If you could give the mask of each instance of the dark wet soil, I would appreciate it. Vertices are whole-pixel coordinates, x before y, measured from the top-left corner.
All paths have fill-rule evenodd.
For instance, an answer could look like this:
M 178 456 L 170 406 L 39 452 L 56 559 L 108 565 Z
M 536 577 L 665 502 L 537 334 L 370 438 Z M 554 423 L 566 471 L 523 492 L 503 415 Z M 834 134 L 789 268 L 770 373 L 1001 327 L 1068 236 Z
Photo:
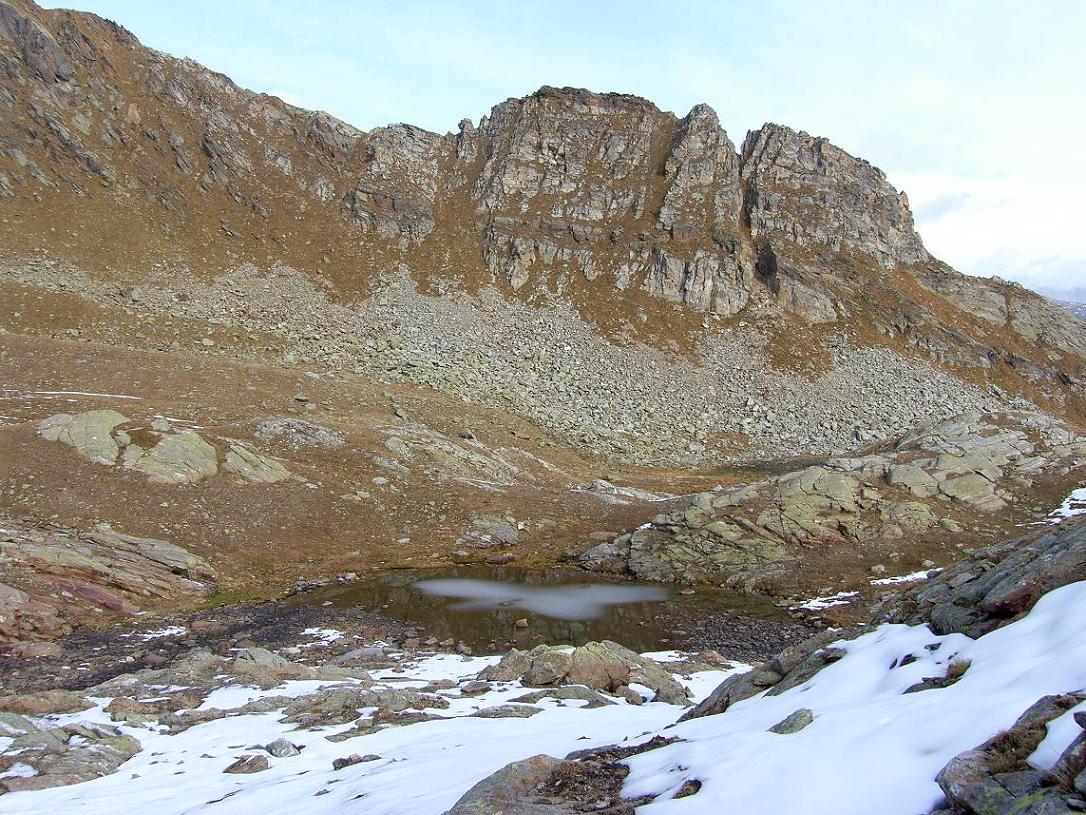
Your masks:
M 378 641 L 403 643 L 408 626 L 389 618 L 352 610 L 286 606 L 280 601 L 253 604 L 234 604 L 210 610 L 164 615 L 139 615 L 128 623 L 120 623 L 104 628 L 83 628 L 56 640 L 62 654 L 28 659 L 0 655 L 0 691 L 27 692 L 57 687 L 74 690 L 93 686 L 121 674 L 145 668 L 159 668 L 195 648 L 204 648 L 223 655 L 233 648 L 257 646 L 277 650 L 314 641 L 301 633 L 308 628 L 335 629 L 344 633 L 344 646 L 356 647 Z M 321 662 L 330 656 L 329 650 L 313 648 L 291 657 L 294 661 Z M 159 632 L 173 627 L 184 629 L 184 633 L 144 639 L 145 632 Z

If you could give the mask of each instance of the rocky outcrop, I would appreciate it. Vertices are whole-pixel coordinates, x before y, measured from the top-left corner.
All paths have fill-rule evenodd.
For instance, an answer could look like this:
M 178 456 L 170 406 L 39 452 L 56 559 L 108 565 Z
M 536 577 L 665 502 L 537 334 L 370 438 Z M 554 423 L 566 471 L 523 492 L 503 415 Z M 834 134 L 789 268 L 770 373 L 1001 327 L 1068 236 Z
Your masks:
M 562 760 L 543 754 L 509 764 L 482 780 L 465 793 L 445 815 L 571 815 L 583 812 L 598 812 L 604 815 L 630 815 L 637 809 L 659 799 L 656 795 L 648 794 L 630 798 L 625 795 L 624 783 L 631 770 L 624 762 L 631 757 L 662 748 L 678 740 L 655 736 L 639 744 L 610 745 L 573 751 Z M 672 800 L 695 794 L 701 784 L 686 782 L 676 790 Z
M 1007 327 L 1028 341 L 1039 342 L 1068 353 L 1080 356 L 1086 355 L 1086 336 L 1060 314 L 1061 307 L 1016 283 L 995 279 L 987 279 L 961 275 L 942 265 L 935 265 L 918 275 L 917 279 L 923 286 L 950 300 L 960 309 L 978 317 L 995 327 Z
M 742 206 L 739 179 L 739 162 L 734 146 L 720 125 L 715 112 L 706 105 L 696 105 L 679 124 L 678 131 L 664 163 L 664 171 L 667 187 L 657 218 L 657 225 L 671 232 L 672 237 L 693 238 L 696 229 L 708 219 L 713 235 L 737 234 Z
M 125 447 L 123 459 L 125 466 L 144 474 L 155 484 L 180 484 L 193 483 L 217 474 L 218 468 L 216 449 L 192 430 L 184 430 L 164 437 L 149 450 L 145 450 L 136 444 L 130 444 Z
M 478 128 L 460 135 L 473 156 L 482 148 L 488 157 L 472 190 L 490 225 L 484 250 L 490 271 L 517 289 L 552 269 L 569 269 L 593 281 L 606 275 L 620 292 L 635 286 L 655 296 L 725 317 L 769 300 L 816 322 L 836 320 L 842 312 L 808 278 L 804 264 L 781 265 L 776 257 L 790 246 L 860 254 L 887 268 L 929 259 L 914 229 L 906 198 L 893 189 L 879 170 L 822 140 L 773 124 L 751 134 L 739 155 L 711 109 L 701 104 L 678 122 L 640 98 L 546 87 L 532 97 L 500 104 Z M 665 143 L 663 161 L 656 176 L 642 172 Z M 548 201 L 560 195 L 560 202 L 545 208 L 536 202 Z
M 111 465 L 115 463 L 121 448 L 112 434 L 114 428 L 128 422 L 127 418 L 118 412 L 110 410 L 94 410 L 74 416 L 67 414 L 59 414 L 49 417 L 38 424 L 38 431 L 42 438 L 52 441 L 59 441 L 73 447 L 80 456 L 94 462 Z
M 418 243 L 434 229 L 433 211 L 437 190 L 440 161 L 447 148 L 447 141 L 436 135 L 409 125 L 394 125 L 375 130 L 364 137 L 361 159 L 362 166 L 356 187 L 345 195 L 343 201 L 344 209 L 357 226 L 386 238 Z
M 656 796 L 646 795 L 630 798 L 624 796 L 624 782 L 631 770 L 622 762 L 630 757 L 666 746 L 671 740 L 656 736 L 640 744 L 620 746 L 616 745 L 573 751 L 562 760 L 543 754 L 509 764 L 479 782 L 463 795 L 445 815 L 570 815 L 583 812 L 598 812 L 604 815 L 630 815 L 638 808 L 652 802 Z M 678 798 L 697 792 L 697 786 L 686 785 L 673 797 Z
M 779 240 L 801 247 L 825 247 L 833 250 L 865 253 L 884 267 L 923 262 L 929 258 L 915 230 L 906 196 L 890 186 L 883 172 L 826 141 L 773 123 L 749 134 L 742 148 L 741 174 L 747 193 L 746 215 L 753 238 L 767 238 L 777 247 Z
M 52 638 L 63 633 L 84 616 L 88 607 L 102 611 L 133 613 L 150 602 L 187 600 L 209 594 L 217 576 L 205 560 L 167 541 L 122 534 L 105 525 L 83 532 L 60 526 L 35 527 L 23 522 L 6 519 L 0 522 L 0 581 L 0 644 Z
M 0 778 L 0 791 L 7 792 L 38 790 L 84 782 L 115 772 L 119 766 L 141 750 L 140 742 L 111 725 L 84 722 L 52 727 L 40 727 L 25 717 L 0 712 L 0 722 L 6 735 L 10 734 L 15 737 L 8 748 L 9 754 L 0 757 L 0 771 L 6 771 L 16 763 L 32 769 L 34 774 L 26 775 L 4 773 Z
M 461 134 L 461 149 L 474 159 L 478 150 L 485 160 L 471 191 L 482 211 L 497 214 L 537 211 L 536 199 L 559 199 L 540 214 L 561 220 L 604 223 L 627 216 L 641 217 L 645 212 L 647 193 L 644 180 L 653 134 L 661 112 L 645 100 L 630 96 L 546 87 L 526 98 L 509 100 L 497 106 L 472 131 Z
M 1021 617 L 1046 593 L 1069 583 L 1086 580 L 1086 521 L 1073 519 L 1051 530 L 1035 531 L 1020 537 L 976 550 L 965 560 L 933 577 L 920 587 L 894 599 L 886 612 L 886 620 L 911 624 L 928 623 L 939 634 L 958 632 L 975 638 Z
M 17 6 L 7 2 L 0 2 L 0 41 L 6 41 L 21 49 L 23 59 L 31 73 L 46 84 L 71 80 L 76 75 L 73 68 L 67 57 L 50 32 L 36 21 L 20 12 Z
M 542 754 L 510 764 L 479 782 L 464 794 L 445 815 L 560 815 L 574 811 L 531 794 L 548 780 L 552 774 L 564 764 L 561 760 Z
M 658 664 L 611 641 L 591 642 L 573 649 L 550 646 L 539 646 L 528 653 L 514 650 L 507 654 L 496 664 L 485 669 L 478 678 L 485 681 L 520 681 L 528 687 L 545 687 L 565 685 L 582 685 L 588 688 L 623 695 L 632 683 L 647 687 L 656 693 L 652 700 L 677 705 L 688 704 L 687 693 L 670 674 Z
M 224 469 L 240 476 L 247 482 L 268 484 L 288 480 L 292 477 L 292 473 L 283 465 L 274 459 L 259 454 L 242 444 L 237 443 L 230 445 L 224 459 Z
M 1081 732 L 1063 752 L 1051 771 L 1036 769 L 1027 760 L 1047 734 L 1046 725 L 1086 700 L 1086 694 L 1043 697 L 1024 711 L 1011 728 L 998 734 L 977 747 L 956 756 L 938 773 L 937 780 L 946 797 L 949 808 L 939 810 L 932 815 L 1011 815 L 1015 813 L 1043 815 L 1056 815 L 1081 811 L 1086 804 L 1086 734 Z M 1086 728 L 1086 716 L 1077 713 L 1075 721 Z
M 220 452 L 194 430 L 173 428 L 166 420 L 153 420 L 150 428 L 144 427 L 116 430 L 132 423 L 126 416 L 111 410 L 97 410 L 76 415 L 58 414 L 38 422 L 38 434 L 47 440 L 63 442 L 74 448 L 79 455 L 97 463 L 111 465 L 119 461 L 124 467 L 145 475 L 153 484 L 178 485 L 195 483 L 218 474 L 220 470 Z M 294 478 L 293 474 L 279 461 L 259 453 L 242 443 L 226 440 L 226 451 L 222 455 L 222 469 L 250 483 L 271 484 Z M 154 443 L 148 446 L 135 443 L 131 434 L 138 431 Z
M 830 645 L 836 641 L 850 639 L 864 632 L 860 627 L 844 631 L 838 629 L 821 632 L 794 646 L 789 647 L 755 669 L 731 675 L 713 690 L 707 697 L 684 713 L 678 721 L 682 721 L 723 713 L 736 703 L 764 692 L 775 695 L 805 682 L 826 666 L 835 662 L 843 656 L 843 651 Z
M 46 597 L 26 592 L 6 583 L 0 583 L 0 643 L 8 643 L 51 639 L 67 632 L 69 628 L 58 607 L 60 604 Z
M 0 710 L 25 715 L 39 716 L 83 711 L 94 706 L 85 697 L 70 691 L 59 689 L 53 689 L 38 693 L 16 694 L 0 696 Z
M 266 442 L 275 442 L 280 440 L 294 450 L 309 448 L 317 448 L 338 449 L 346 443 L 342 433 L 312 422 L 297 419 L 283 418 L 274 418 L 261 421 L 255 429 L 253 435 L 259 440 Z
M 285 708 L 283 721 L 297 724 L 302 727 L 311 727 L 350 723 L 360 718 L 359 710 L 366 708 L 376 708 L 396 713 L 408 710 L 441 709 L 448 708 L 449 703 L 444 697 L 408 689 L 403 690 L 342 688 L 333 688 L 308 696 L 301 697 Z M 313 669 L 309 669 L 309 675 L 314 675 Z M 323 671 L 335 671 L 324 667 Z
M 489 156 L 472 191 L 489 223 L 483 251 L 490 271 L 518 290 L 534 278 L 549 279 L 550 272 L 567 269 L 592 281 L 603 278 L 621 292 L 635 287 L 654 296 L 725 317 L 771 300 L 815 322 L 835 319 L 839 313 L 821 296 L 765 258 L 773 256 L 768 236 L 800 244 L 821 241 L 835 249 L 865 252 L 889 264 L 924 256 L 915 235 L 907 209 L 878 171 L 822 141 L 776 127 L 773 151 L 765 146 L 739 156 L 712 109 L 700 104 L 679 122 L 640 98 L 570 89 L 545 88 L 527 99 L 506 101 L 467 138 Z M 770 211 L 781 206 L 782 195 L 769 189 L 799 191 L 803 172 L 817 178 L 823 197 L 808 206 L 833 205 L 840 208 L 842 223 L 812 223 L 806 233 L 773 220 Z M 813 142 L 815 149 L 783 141 L 784 133 Z M 647 171 L 663 148 L 664 159 L 656 175 Z M 812 149 L 821 154 L 824 146 L 830 161 L 810 159 Z M 559 195 L 559 203 L 540 206 Z
M 1086 439 L 1067 425 L 1037 414 L 1013 413 L 983 415 L 973 413 L 927 426 L 902 436 L 891 451 L 850 458 L 838 458 L 749 485 L 694 495 L 686 507 L 656 516 L 649 524 L 585 551 L 579 560 L 586 569 L 614 573 L 628 573 L 647 580 L 678 582 L 723 582 L 749 586 L 787 574 L 803 547 L 837 548 L 850 557 L 854 546 L 890 545 L 905 536 L 954 534 L 963 520 L 1001 511 L 1039 479 L 1086 466 Z

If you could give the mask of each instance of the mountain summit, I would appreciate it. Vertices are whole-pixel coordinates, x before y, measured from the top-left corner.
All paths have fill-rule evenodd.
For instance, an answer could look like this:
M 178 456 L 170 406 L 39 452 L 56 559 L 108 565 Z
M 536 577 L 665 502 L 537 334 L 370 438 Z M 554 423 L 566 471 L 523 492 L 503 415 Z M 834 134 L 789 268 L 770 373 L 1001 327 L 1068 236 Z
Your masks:
M 146 49 L 126 29 L 90 14 L 42 10 L 27 0 L 0 0 L 0 210 L 0 242 L 14 258 L 43 250 L 103 279 L 146 285 L 149 268 L 180 270 L 206 281 L 243 265 L 290 268 L 338 303 L 352 303 L 399 281 L 421 294 L 446 298 L 495 290 L 506 303 L 568 309 L 614 346 L 634 342 L 669 353 L 713 357 L 706 344 L 718 330 L 756 331 L 753 343 L 771 371 L 803 370 L 809 378 L 841 364 L 842 349 L 879 348 L 998 395 L 1023 396 L 1056 413 L 1081 417 L 1086 373 L 1086 328 L 1057 306 L 1015 284 L 962 276 L 927 253 L 905 198 L 877 168 L 822 139 L 772 123 L 747 134 L 739 150 L 705 104 L 679 118 L 638 97 L 550 87 L 498 104 L 478 124 L 464 119 L 456 133 L 438 134 L 401 123 L 364 132 L 323 113 L 303 110 L 270 96 L 250 92 L 193 62 Z M 444 388 L 427 363 L 403 376 Z M 515 395 L 501 398 L 535 420 L 543 414 Z M 889 386 L 900 371 L 880 368 L 874 375 Z M 859 440 L 882 436 L 884 428 L 858 428 Z

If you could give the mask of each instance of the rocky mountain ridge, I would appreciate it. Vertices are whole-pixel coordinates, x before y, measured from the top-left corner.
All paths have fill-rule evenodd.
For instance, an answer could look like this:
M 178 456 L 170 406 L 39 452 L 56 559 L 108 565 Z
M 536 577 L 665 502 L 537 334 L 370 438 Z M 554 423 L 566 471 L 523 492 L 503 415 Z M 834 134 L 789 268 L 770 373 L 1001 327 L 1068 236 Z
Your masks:
M 503 101 L 476 124 L 465 119 L 455 134 L 439 135 L 402 123 L 363 132 L 330 117 L 239 88 L 222 75 L 144 47 L 124 28 L 89 14 L 43 10 L 24 0 L 6 0 L 0 4 L 0 102 L 7 124 L 0 136 L 0 244 L 16 255 L 43 248 L 107 278 L 157 262 L 211 276 L 249 259 L 262 269 L 281 261 L 331 285 L 343 302 L 367 296 L 387 273 L 399 269 L 425 293 L 474 293 L 487 286 L 537 305 L 565 301 L 609 337 L 623 330 L 652 345 L 687 349 L 691 329 L 733 319 L 768 326 L 771 350 L 786 358 L 796 343 L 820 346 L 826 330 L 861 329 L 864 342 L 916 354 L 963 375 L 1075 411 L 1082 392 L 1086 329 L 1052 304 L 1016 285 L 958 275 L 926 253 L 905 199 L 879 170 L 822 139 L 773 123 L 751 132 L 738 151 L 710 108 L 701 104 L 680 119 L 635 96 L 544 87 L 528 97 Z

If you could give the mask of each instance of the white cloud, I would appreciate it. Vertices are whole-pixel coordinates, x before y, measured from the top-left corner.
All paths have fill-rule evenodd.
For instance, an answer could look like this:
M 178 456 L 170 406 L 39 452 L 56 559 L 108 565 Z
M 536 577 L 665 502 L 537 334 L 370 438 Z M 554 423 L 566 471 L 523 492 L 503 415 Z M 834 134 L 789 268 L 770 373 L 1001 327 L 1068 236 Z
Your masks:
M 1083 179 L 1074 174 L 1067 177 L 1037 177 L 1029 171 L 1030 165 L 1024 163 L 1022 170 L 996 177 L 969 176 L 950 173 L 904 173 L 897 178 L 909 194 L 922 237 L 932 254 L 952 261 L 961 270 L 971 274 L 1003 276 L 1030 284 L 1086 284 L 1086 251 L 1081 240 Z

